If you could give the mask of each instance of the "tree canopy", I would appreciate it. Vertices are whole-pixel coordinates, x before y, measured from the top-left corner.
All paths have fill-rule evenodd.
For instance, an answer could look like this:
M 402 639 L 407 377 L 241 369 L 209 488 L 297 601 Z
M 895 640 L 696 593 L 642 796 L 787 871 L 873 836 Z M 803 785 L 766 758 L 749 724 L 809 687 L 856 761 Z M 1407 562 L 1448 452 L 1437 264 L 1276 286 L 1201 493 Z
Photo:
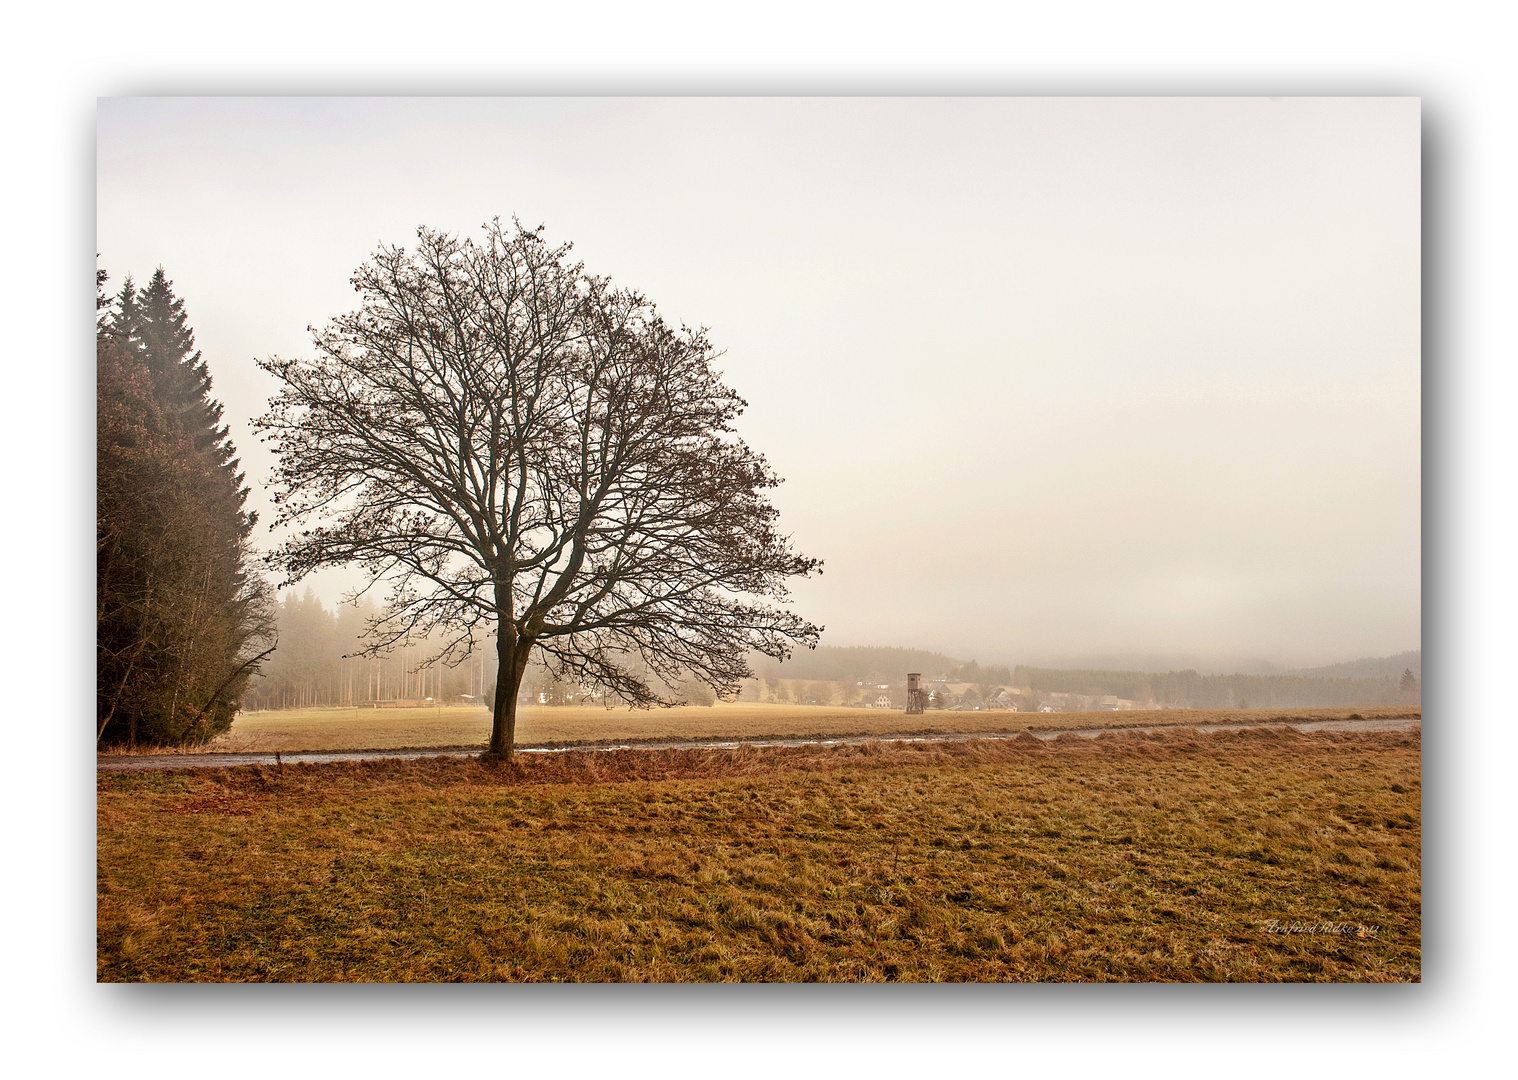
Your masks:
M 479 244 L 421 228 L 414 253 L 384 246 L 352 278 L 362 304 L 314 333 L 313 357 L 260 361 L 282 384 L 258 426 L 277 454 L 278 525 L 303 526 L 273 556 L 291 582 L 323 566 L 355 563 L 391 589 L 368 639 L 371 650 L 440 632 L 450 663 L 469 653 L 482 629 L 496 633 L 498 673 L 490 754 L 510 757 L 518 686 L 534 650 L 559 678 L 598 686 L 635 705 L 672 704 L 690 677 L 721 693 L 736 693 L 751 651 L 783 659 L 796 644 L 814 646 L 820 629 L 784 608 L 788 579 L 818 571 L 821 563 L 794 552 L 765 493 L 780 482 L 763 458 L 736 437 L 731 424 L 745 405 L 712 368 L 717 354 L 703 331 L 668 326 L 648 300 L 568 261 L 569 246 L 550 247 L 537 230 L 495 222 Z
M 247 492 L 219 406 L 210 396 L 211 381 L 171 283 L 160 268 L 140 292 L 128 277 L 112 302 L 103 295 L 104 273 L 97 273 L 97 372 L 97 744 L 167 744 L 202 740 L 227 729 L 259 656 L 272 647 L 266 586 L 252 569 L 247 541 L 255 519 L 243 509 Z

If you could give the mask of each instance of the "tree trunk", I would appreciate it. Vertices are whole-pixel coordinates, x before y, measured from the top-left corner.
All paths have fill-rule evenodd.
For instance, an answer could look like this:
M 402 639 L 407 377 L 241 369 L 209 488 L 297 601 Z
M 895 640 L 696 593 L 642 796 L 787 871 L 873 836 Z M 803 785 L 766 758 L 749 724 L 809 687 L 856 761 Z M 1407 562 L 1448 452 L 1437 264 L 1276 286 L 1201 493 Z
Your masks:
M 518 639 L 514 626 L 502 619 L 497 637 L 498 668 L 491 738 L 485 757 L 509 762 L 513 758 L 516 718 L 519 692 L 532 645 L 531 639 Z

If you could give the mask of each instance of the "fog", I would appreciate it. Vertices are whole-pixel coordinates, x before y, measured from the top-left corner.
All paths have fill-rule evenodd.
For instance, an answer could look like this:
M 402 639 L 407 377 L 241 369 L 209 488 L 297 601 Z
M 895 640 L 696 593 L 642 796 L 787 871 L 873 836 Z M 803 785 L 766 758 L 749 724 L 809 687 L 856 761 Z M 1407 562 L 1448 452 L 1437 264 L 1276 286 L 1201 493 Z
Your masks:
M 1421 640 L 1419 106 L 1417 99 L 582 99 L 102 99 L 98 115 L 97 250 L 114 286 L 163 266 L 184 302 L 254 488 L 250 504 L 271 520 L 263 482 L 273 464 L 248 427 L 274 388 L 253 358 L 307 352 L 308 328 L 356 306 L 349 275 L 381 243 L 410 243 L 418 225 L 472 233 L 493 216 L 544 224 L 595 272 L 644 291 L 673 320 L 710 327 L 728 382 L 750 401 L 739 431 L 787 479 L 774 498 L 799 551 L 825 559 L 824 575 L 795 585 L 795 608 L 825 628 L 824 645 L 904 645 L 987 662 L 1217 668 L 1258 662 L 1300 667 L 1416 649 Z M 329 604 L 356 578 L 331 571 L 312 580 Z

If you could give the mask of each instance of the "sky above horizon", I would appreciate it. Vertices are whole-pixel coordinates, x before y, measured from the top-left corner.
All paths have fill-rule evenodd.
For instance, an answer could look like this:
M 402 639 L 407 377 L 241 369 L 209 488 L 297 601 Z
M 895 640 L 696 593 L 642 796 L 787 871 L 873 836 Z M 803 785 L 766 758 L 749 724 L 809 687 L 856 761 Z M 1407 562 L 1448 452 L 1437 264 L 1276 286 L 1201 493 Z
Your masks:
M 101 99 L 97 116 L 97 248 L 112 289 L 163 266 L 186 307 L 266 522 L 271 461 L 249 426 L 275 388 L 254 358 L 309 354 L 309 330 L 357 306 L 348 278 L 382 244 L 411 244 L 419 224 L 473 236 L 492 217 L 542 224 L 593 272 L 646 293 L 671 320 L 709 327 L 728 383 L 750 402 L 738 430 L 787 480 L 773 495 L 798 550 L 825 560 L 823 575 L 795 584 L 794 608 L 825 628 L 824 645 L 910 645 L 984 663 L 1143 662 L 1227 667 L 1232 660 L 1307 667 L 1420 647 L 1420 128 L 1418 99 L 863 98 Z M 329 604 L 357 578 L 327 571 L 311 582 Z

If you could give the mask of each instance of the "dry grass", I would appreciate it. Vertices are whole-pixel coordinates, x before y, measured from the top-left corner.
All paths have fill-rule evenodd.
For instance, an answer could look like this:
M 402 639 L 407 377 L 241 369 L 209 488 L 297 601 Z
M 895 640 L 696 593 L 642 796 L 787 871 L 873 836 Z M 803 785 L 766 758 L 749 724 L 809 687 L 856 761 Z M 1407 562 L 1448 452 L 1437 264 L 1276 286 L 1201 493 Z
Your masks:
M 285 981 L 622 980 L 1418 980 L 1420 968 L 1420 793 L 1418 733 L 1304 734 L 1277 729 L 1207 734 L 1187 730 L 1078 739 L 757 749 L 575 752 L 494 768 L 463 758 L 101 775 L 98 790 L 98 976 L 102 980 L 281 980 Z M 1359 933 L 1272 933 L 1275 926 L 1347 924 Z
M 553 745 L 651 740 L 905 733 L 992 732 L 1186 724 L 1289 722 L 1316 719 L 1342 719 L 1354 714 L 1369 718 L 1419 716 L 1418 711 L 1404 708 L 1203 710 L 1167 710 L 1052 714 L 997 712 L 934 712 L 912 717 L 900 711 L 793 705 L 735 703 L 706 707 L 648 710 L 565 707 L 524 708 L 518 717 L 518 745 Z M 188 748 L 188 752 L 333 750 L 484 746 L 490 730 L 490 715 L 483 708 L 387 709 L 307 710 L 240 714 L 229 732 L 205 747 Z

